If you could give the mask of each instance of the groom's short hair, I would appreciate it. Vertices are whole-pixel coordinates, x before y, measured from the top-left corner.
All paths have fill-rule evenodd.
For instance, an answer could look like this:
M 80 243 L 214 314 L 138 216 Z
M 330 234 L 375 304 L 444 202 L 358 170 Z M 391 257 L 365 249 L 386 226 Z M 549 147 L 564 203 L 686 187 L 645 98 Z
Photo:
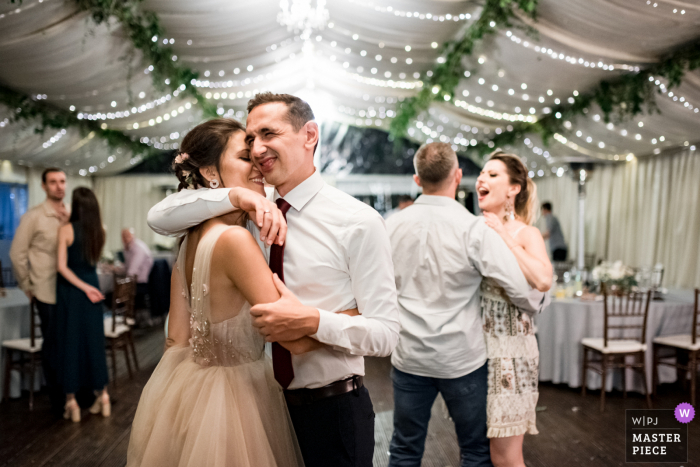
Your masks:
M 308 103 L 295 96 L 287 94 L 277 94 L 269 92 L 264 92 L 255 95 L 248 103 L 247 110 L 249 114 L 255 107 L 265 104 L 278 102 L 286 104 L 288 110 L 287 115 L 287 119 L 297 133 L 307 123 L 315 118 L 311 108 Z
M 449 143 L 433 142 L 421 146 L 416 153 L 414 157 L 414 164 L 415 170 L 424 188 L 438 188 L 447 179 L 458 162 L 456 154 Z

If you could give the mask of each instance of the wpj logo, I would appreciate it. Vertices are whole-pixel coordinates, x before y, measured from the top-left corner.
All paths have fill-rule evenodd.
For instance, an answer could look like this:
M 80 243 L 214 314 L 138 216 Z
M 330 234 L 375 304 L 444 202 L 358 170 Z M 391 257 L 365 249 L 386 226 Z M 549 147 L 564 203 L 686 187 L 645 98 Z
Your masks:
M 687 422 L 681 422 L 683 416 L 687 420 L 691 420 L 692 405 L 687 407 L 678 407 L 688 413 L 680 414 L 672 409 L 664 410 L 626 410 L 626 462 L 653 462 L 657 463 L 670 462 L 687 462 L 688 444 L 688 431 Z

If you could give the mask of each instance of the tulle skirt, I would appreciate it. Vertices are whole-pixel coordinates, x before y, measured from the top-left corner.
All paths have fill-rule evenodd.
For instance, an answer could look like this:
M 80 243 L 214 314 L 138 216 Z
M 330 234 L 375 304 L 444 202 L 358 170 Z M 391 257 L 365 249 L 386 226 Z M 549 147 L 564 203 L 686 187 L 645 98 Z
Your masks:
M 303 467 L 301 455 L 284 399 L 282 390 L 274 378 L 270 362 L 266 357 L 258 361 L 231 367 L 212 366 L 203 367 L 193 361 L 191 348 L 181 346 L 168 349 L 143 390 L 133 423 L 127 458 L 127 466 L 162 467 L 180 466 L 263 467 Z

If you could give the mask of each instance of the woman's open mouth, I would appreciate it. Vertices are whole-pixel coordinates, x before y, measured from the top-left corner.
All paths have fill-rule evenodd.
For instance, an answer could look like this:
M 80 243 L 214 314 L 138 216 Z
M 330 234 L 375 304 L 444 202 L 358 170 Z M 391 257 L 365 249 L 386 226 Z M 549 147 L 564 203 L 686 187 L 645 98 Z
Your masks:
M 478 200 L 481 201 L 491 192 L 489 190 L 483 187 L 477 189 Z

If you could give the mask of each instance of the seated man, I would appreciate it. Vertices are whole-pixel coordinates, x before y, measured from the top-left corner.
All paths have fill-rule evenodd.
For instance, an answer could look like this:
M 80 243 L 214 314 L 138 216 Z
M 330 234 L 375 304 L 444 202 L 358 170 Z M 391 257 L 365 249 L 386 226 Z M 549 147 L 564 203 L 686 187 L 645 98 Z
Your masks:
M 144 298 L 148 291 L 148 284 L 149 276 L 153 263 L 153 257 L 151 252 L 147 245 L 141 240 L 135 237 L 133 228 L 125 229 L 121 232 L 124 249 L 124 274 L 136 276 L 137 285 L 136 308 L 144 308 Z

